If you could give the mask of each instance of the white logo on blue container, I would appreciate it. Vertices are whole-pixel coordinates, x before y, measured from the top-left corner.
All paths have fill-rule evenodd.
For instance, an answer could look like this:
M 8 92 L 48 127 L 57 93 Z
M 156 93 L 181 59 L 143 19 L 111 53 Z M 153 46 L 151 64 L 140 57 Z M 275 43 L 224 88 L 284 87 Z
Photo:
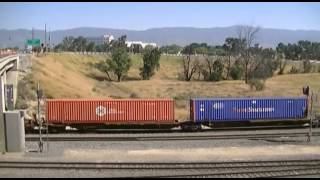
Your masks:
M 222 109 L 223 107 L 223 103 L 214 103 L 213 105 L 213 109 Z
M 202 103 L 200 106 L 200 111 L 203 112 L 204 110 L 204 105 Z

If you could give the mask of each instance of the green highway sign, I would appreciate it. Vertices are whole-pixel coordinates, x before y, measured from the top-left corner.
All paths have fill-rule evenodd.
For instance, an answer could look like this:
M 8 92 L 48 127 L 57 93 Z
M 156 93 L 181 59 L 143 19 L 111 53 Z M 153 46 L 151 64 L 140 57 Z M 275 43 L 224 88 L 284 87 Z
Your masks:
M 27 39 L 26 45 L 27 43 L 27 45 L 36 46 L 40 46 L 40 39 Z

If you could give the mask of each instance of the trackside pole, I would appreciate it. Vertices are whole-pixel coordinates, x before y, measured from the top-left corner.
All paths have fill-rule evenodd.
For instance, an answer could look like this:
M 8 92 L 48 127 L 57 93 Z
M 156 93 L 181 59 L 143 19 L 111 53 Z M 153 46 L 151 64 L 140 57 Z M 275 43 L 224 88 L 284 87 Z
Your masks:
M 38 114 L 37 118 L 39 126 L 39 152 L 42 152 L 43 150 L 43 143 L 41 129 L 42 131 L 42 120 L 40 116 L 40 100 L 42 97 L 42 91 L 40 90 L 40 86 L 38 82 L 37 89 L 37 104 L 38 102 L 37 106 L 38 104 L 37 114 Z
M 308 137 L 307 141 L 309 142 L 311 141 L 312 133 L 313 119 L 313 93 L 312 91 L 310 102 L 311 100 L 310 104 L 311 102 L 310 107 L 310 114 L 309 112 L 310 116 L 308 117 L 310 117 L 310 121 L 309 130 Z

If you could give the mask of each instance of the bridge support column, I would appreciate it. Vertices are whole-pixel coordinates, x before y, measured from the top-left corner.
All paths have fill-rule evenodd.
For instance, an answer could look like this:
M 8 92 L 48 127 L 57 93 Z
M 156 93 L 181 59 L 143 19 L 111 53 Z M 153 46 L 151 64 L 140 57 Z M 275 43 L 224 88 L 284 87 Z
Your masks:
M 18 77 L 18 72 L 16 71 L 8 71 L 6 74 L 6 85 L 13 85 L 13 107 L 15 107 L 15 103 L 17 98 L 17 93 Z
M 5 133 L 6 135 L 5 128 L 4 111 L 4 89 L 3 76 L 1 76 L 0 81 L 0 152 L 5 153 L 6 151 L 6 142 Z
M 1 66 L 1 70 L 0 79 L 0 153 L 5 153 L 6 151 L 7 146 L 6 137 L 6 126 L 4 114 L 5 110 L 5 105 L 6 105 L 5 101 L 6 97 L 5 88 L 5 84 L 9 83 L 13 85 L 14 89 L 13 88 L 14 100 L 14 105 L 15 103 L 17 91 L 17 84 L 18 78 L 17 80 L 18 72 L 19 56 L 14 56 L 16 57 L 9 57 L 9 59 L 4 59 L 4 60 L 0 62 Z M 10 62 L 14 62 L 13 66 L 8 67 Z
M 13 86 L 13 105 L 14 103 L 13 107 L 15 107 L 15 105 L 17 97 L 17 91 L 18 79 L 19 57 L 18 55 L 17 58 L 14 64 L 13 68 L 12 68 L 8 71 L 6 73 L 6 84 L 12 84 Z

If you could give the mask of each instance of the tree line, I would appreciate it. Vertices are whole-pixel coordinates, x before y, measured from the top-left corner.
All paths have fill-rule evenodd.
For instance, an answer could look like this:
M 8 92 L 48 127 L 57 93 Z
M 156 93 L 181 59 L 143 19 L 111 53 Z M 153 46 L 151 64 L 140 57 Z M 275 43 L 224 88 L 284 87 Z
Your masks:
M 320 60 L 320 43 L 318 42 L 314 42 L 303 40 L 301 40 L 296 43 L 291 43 L 285 44 L 281 42 L 277 45 L 275 49 L 272 50 L 283 53 L 284 58 L 292 60 L 303 60 L 307 59 L 314 60 Z M 213 46 L 214 45 L 209 45 L 206 43 L 192 43 L 188 45 L 186 45 L 190 47 L 194 50 L 194 54 L 199 55 L 226 55 L 226 53 L 228 53 L 225 48 L 227 42 L 228 44 L 232 43 L 233 42 L 228 42 L 226 41 L 231 41 L 238 40 L 238 38 L 230 37 L 228 37 L 223 45 L 219 45 Z M 160 51 L 165 54 L 177 54 L 185 52 L 186 51 L 182 51 L 186 48 L 175 44 L 171 45 L 161 46 Z M 236 48 L 240 48 L 238 47 L 233 47 Z
M 95 44 L 95 43 L 88 40 L 85 37 L 81 36 L 76 37 L 70 36 L 66 36 L 62 41 L 62 42 L 54 47 L 55 52 L 62 51 L 81 52 L 79 53 L 90 52 L 111 52 L 113 44 L 117 42 L 114 40 L 109 43 Z M 139 44 L 133 44 L 129 47 L 126 47 L 127 51 L 131 52 L 132 53 L 142 53 L 143 51 L 143 47 Z
M 62 41 L 62 42 L 54 47 L 55 52 L 60 51 L 65 51 L 80 52 L 84 53 L 85 52 L 109 52 L 111 49 L 110 45 L 105 43 L 103 44 L 97 44 L 97 45 L 93 42 L 88 41 L 85 37 L 81 36 L 74 38 L 76 37 L 70 36 L 66 36 Z

